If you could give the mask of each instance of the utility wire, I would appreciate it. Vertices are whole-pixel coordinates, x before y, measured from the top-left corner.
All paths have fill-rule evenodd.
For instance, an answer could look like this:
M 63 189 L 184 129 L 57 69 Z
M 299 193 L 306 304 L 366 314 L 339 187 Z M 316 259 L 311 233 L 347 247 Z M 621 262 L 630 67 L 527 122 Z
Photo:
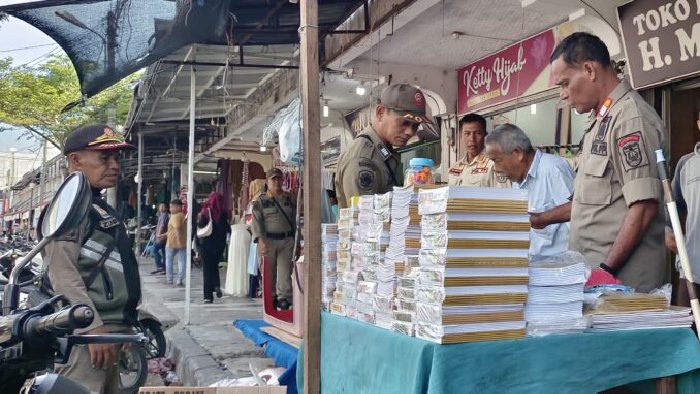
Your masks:
M 0 53 L 5 53 L 14 52 L 32 49 L 42 47 L 58 45 L 59 44 L 53 43 L 49 43 L 51 44 L 43 44 L 28 46 L 17 48 L 10 49 L 6 50 L 0 50 Z

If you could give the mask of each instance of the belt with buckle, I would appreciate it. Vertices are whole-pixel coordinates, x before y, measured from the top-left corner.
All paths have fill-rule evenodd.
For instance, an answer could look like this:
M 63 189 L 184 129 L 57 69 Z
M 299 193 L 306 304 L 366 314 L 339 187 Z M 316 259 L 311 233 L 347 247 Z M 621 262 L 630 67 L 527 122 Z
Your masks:
M 284 239 L 288 237 L 291 237 L 295 234 L 291 231 L 284 233 L 268 233 L 266 234 L 266 238 L 276 240 L 280 240 Z

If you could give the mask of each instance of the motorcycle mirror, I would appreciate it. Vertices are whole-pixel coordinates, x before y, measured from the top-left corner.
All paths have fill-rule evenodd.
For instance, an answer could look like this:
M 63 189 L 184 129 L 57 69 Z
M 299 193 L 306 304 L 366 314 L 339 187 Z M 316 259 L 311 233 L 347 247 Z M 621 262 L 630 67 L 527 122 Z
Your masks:
M 2 307 L 2 314 L 6 316 L 18 308 L 19 300 L 19 277 L 22 270 L 45 246 L 50 240 L 65 233 L 67 230 L 75 228 L 83 221 L 88 213 L 92 202 L 91 189 L 86 176 L 81 172 L 72 172 L 64 181 L 50 203 L 43 216 L 41 229 L 42 241 L 23 257 L 22 261 L 15 265 L 9 277 L 9 283 L 5 286 Z
M 92 201 L 91 194 L 91 190 L 86 176 L 81 172 L 75 172 L 67 177 L 52 200 L 44 214 L 41 229 L 42 237 L 53 238 L 59 236 L 68 230 L 76 227 L 83 221 L 89 210 Z

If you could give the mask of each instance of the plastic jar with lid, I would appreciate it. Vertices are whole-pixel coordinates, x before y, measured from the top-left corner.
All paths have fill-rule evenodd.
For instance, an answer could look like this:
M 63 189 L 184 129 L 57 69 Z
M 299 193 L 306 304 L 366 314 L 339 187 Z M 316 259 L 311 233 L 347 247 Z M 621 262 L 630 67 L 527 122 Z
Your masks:
M 433 169 L 434 163 L 432 159 L 424 158 L 414 158 L 409 161 L 409 167 L 406 171 L 405 178 L 405 185 L 429 185 L 434 184 L 433 173 Z

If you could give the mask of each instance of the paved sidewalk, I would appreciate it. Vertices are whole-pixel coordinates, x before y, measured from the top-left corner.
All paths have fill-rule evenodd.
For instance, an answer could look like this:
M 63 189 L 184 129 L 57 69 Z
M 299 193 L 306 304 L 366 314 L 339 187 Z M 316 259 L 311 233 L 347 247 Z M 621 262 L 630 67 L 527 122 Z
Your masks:
M 175 325 L 165 332 L 168 343 L 168 354 L 177 364 L 177 372 L 185 385 L 205 386 L 225 378 L 237 378 L 251 376 L 249 362 L 259 369 L 274 366 L 274 360 L 265 357 L 262 349 L 247 339 L 232 325 L 232 321 L 238 319 L 262 319 L 262 304 L 261 299 L 235 298 L 225 294 L 221 299 L 214 298 L 214 304 L 203 304 L 202 275 L 201 269 L 193 267 L 190 314 L 190 325 L 184 326 L 184 311 L 185 287 L 176 287 L 166 284 L 164 275 L 151 275 L 154 265 L 152 258 L 140 258 L 139 263 L 142 282 L 143 301 L 141 306 L 157 316 L 165 325 Z M 225 268 L 220 271 L 222 287 L 225 283 Z

